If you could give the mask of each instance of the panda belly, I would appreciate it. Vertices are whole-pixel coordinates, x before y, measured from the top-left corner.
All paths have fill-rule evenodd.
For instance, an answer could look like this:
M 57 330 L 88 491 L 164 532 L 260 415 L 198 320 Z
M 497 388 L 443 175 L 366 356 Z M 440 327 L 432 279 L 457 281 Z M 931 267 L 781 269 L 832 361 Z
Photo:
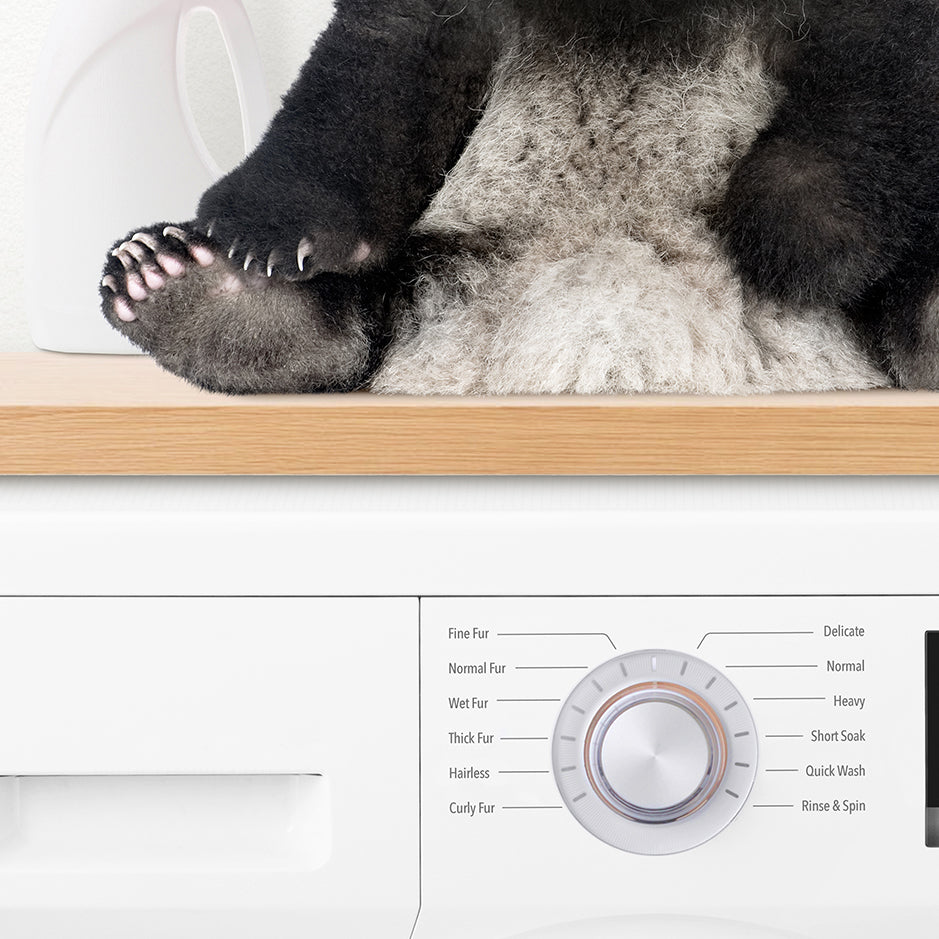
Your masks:
M 732 169 L 771 118 L 783 92 L 766 71 L 759 46 L 742 26 L 706 55 L 687 63 L 605 52 L 576 41 L 560 49 L 531 36 L 519 40 L 497 69 L 488 106 L 461 158 L 415 229 L 415 241 L 437 238 L 440 244 L 483 243 L 489 248 L 415 257 L 413 292 L 399 305 L 397 333 L 371 386 L 378 392 L 417 394 L 681 393 L 724 394 L 870 388 L 890 384 L 865 352 L 844 315 L 834 309 L 794 310 L 755 297 L 744 289 L 708 225 L 708 215 L 721 203 Z

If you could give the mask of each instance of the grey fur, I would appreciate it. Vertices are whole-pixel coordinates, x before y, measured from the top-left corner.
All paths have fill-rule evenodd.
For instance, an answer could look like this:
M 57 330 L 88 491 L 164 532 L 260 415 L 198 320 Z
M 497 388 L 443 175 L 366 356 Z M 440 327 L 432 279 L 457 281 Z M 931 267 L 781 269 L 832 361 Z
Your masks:
M 872 362 L 845 316 L 834 309 L 795 310 L 748 295 L 707 224 L 708 214 L 721 202 L 731 170 L 770 119 L 783 92 L 769 74 L 756 39 L 743 24 L 705 60 L 686 63 L 601 61 L 599 51 L 570 44 L 562 53 L 529 35 L 500 63 L 486 112 L 462 157 L 415 230 L 420 237 L 485 236 L 497 239 L 499 249 L 418 260 L 414 303 L 400 313 L 398 332 L 371 386 L 380 393 L 467 394 L 674 392 L 719 394 L 873 388 L 890 382 Z
M 209 389 L 242 394 L 279 392 L 286 389 L 316 390 L 328 384 L 354 386 L 368 369 L 370 342 L 360 316 L 351 307 L 341 319 L 328 314 L 310 284 L 281 284 L 269 288 L 266 277 L 255 276 L 246 282 L 232 266 L 218 263 L 206 270 L 195 270 L 182 280 L 170 280 L 160 293 L 160 303 L 147 303 L 145 313 L 133 326 L 135 338 L 148 346 L 163 366 Z

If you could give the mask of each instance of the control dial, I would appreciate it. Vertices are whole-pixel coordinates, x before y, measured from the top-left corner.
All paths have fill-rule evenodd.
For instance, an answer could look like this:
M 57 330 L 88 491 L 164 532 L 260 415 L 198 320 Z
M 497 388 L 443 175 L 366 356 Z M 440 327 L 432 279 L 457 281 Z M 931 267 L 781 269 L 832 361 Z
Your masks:
M 563 706 L 556 728 L 553 747 L 554 771 L 564 802 L 581 824 L 602 840 L 620 849 L 642 854 L 670 854 L 696 847 L 717 834 L 737 816 L 752 788 L 757 766 L 757 735 L 748 706 L 733 684 L 717 670 L 701 660 L 678 652 L 653 650 L 633 653 L 611 660 L 589 674 L 574 690 Z

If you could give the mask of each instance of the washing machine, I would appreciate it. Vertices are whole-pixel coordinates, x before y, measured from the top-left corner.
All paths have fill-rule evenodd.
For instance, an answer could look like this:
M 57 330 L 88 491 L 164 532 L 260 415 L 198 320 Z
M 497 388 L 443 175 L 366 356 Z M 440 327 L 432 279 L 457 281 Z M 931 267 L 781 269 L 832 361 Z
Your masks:
M 7 480 L 0 492 L 0 937 L 28 939 L 491 939 L 934 938 L 939 930 L 939 482 L 931 480 L 498 480 Z

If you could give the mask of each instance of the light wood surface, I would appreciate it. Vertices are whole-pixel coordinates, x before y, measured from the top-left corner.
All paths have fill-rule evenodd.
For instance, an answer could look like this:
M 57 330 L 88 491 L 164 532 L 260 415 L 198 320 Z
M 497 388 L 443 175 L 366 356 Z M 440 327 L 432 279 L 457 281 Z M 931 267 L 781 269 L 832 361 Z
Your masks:
M 931 474 L 939 472 L 939 394 L 888 391 L 846 394 L 724 398 L 698 398 L 665 396 L 478 399 L 454 398 L 383 398 L 370 395 L 234 398 L 203 393 L 162 372 L 148 358 L 69 356 L 39 353 L 0 357 L 0 473 L 73 475 L 260 474 L 575 474 Z

